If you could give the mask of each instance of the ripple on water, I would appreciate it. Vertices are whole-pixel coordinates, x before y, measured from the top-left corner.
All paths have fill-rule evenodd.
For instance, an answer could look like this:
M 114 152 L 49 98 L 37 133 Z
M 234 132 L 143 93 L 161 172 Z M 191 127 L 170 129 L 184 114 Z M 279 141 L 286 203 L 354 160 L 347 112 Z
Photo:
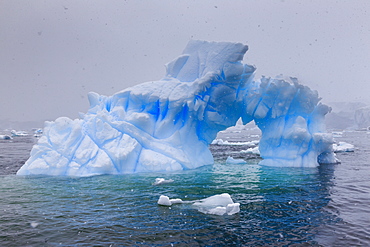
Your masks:
M 322 165 L 318 169 L 282 168 L 260 167 L 257 160 L 248 160 L 247 164 L 223 164 L 228 151 L 238 151 L 237 147 L 217 148 L 215 156 L 220 160 L 213 166 L 204 167 L 197 170 L 163 174 L 137 174 L 117 176 L 99 176 L 83 178 L 57 177 L 19 177 L 12 175 L 0 176 L 0 246 L 28 246 L 59 245 L 63 246 L 120 245 L 126 246 L 139 245 L 162 246 L 172 244 L 195 246 L 213 245 L 250 246 L 286 246 L 290 245 L 307 246 L 334 246 L 338 245 L 363 246 L 370 242 L 369 222 L 370 204 L 368 175 L 370 170 L 368 163 L 370 153 L 367 147 L 367 139 L 361 139 L 361 133 L 354 133 L 356 138 L 343 134 L 343 140 L 349 142 L 356 140 L 355 146 L 360 148 L 356 152 L 348 154 L 337 154 L 343 163 L 339 165 Z M 187 200 L 196 200 L 222 193 L 229 193 L 235 202 L 240 203 L 240 213 L 229 216 L 219 216 L 203 214 L 190 204 L 181 204 L 168 207 L 157 206 L 157 201 L 160 195 Z M 158 186 L 151 185 L 158 176 L 175 182 Z M 9 166 L 8 160 L 4 163 L 5 158 L 0 158 L 0 167 Z

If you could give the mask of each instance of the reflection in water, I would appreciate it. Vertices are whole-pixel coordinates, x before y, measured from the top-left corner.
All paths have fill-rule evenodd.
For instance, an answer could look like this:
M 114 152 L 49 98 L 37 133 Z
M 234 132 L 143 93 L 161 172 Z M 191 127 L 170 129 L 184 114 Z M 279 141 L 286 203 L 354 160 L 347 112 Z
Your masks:
M 222 179 L 219 184 L 228 184 L 227 188 L 233 187 L 236 180 L 234 176 L 240 174 L 241 183 L 236 183 L 236 186 L 242 186 L 244 190 L 240 190 L 234 194 L 236 201 L 241 200 L 245 202 L 242 206 L 240 229 L 248 233 L 243 236 L 245 241 L 249 244 L 256 245 L 260 245 L 277 244 L 281 245 L 297 243 L 307 243 L 316 244 L 313 238 L 317 231 L 317 227 L 323 224 L 329 224 L 336 221 L 336 216 L 328 212 L 324 209 L 330 200 L 330 196 L 329 192 L 332 185 L 333 170 L 334 166 L 322 166 L 318 169 L 306 168 L 285 168 L 263 167 L 256 165 L 249 165 L 242 168 L 233 167 L 229 164 L 222 169 L 218 167 L 214 170 L 223 174 L 228 174 L 223 170 L 234 171 L 239 171 L 228 175 L 219 177 L 215 174 L 218 179 Z
M 330 200 L 325 210 L 338 216 L 337 220 L 334 224 L 322 225 L 319 229 L 318 235 L 316 235 L 316 241 L 325 246 L 367 246 L 370 242 L 370 187 L 370 182 L 369 178 L 370 170 L 369 162 L 370 152 L 369 142 L 370 136 L 367 132 L 359 131 L 357 132 L 344 132 L 343 136 L 341 140 L 355 145 L 356 149 L 354 153 L 338 153 L 339 159 L 343 162 L 339 165 L 335 166 L 329 166 L 328 169 L 332 169 L 334 174 L 331 182 L 333 185 L 330 191 Z

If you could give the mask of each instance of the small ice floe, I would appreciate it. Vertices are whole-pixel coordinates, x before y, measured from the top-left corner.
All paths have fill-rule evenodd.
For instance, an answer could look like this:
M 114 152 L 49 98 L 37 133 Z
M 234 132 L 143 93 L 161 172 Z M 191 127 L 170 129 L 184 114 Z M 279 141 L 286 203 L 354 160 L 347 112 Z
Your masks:
M 343 132 L 338 131 L 334 131 L 333 130 L 332 135 L 334 138 L 342 137 L 343 133 Z
M 241 150 L 240 153 L 252 154 L 259 155 L 260 155 L 259 147 L 257 145 L 256 147 L 250 148 L 249 148 L 246 150 Z
M 12 139 L 12 137 L 8 135 L 0 135 L 0 140 L 8 140 Z
M 35 222 L 31 222 L 30 225 L 32 228 L 36 228 L 39 224 L 40 223 Z
M 226 164 L 246 164 L 245 160 L 241 159 L 235 159 L 230 156 L 228 156 L 226 160 Z
M 154 183 L 151 185 L 158 185 L 170 183 L 174 182 L 174 180 L 170 179 L 167 180 L 163 178 L 156 178 Z
M 21 137 L 28 136 L 28 132 L 24 131 L 21 131 L 11 130 L 11 135 L 14 137 Z
M 240 203 L 234 203 L 231 197 L 227 192 L 222 194 L 216 195 L 201 200 L 191 201 L 184 201 L 180 199 L 171 199 L 167 196 L 161 195 L 157 203 L 162 206 L 171 206 L 174 204 L 178 204 L 189 203 L 193 205 L 198 211 L 206 214 L 221 215 L 232 215 L 240 212 Z
M 333 148 L 334 152 L 354 152 L 355 147 L 354 146 L 354 145 L 344 142 L 340 142 L 337 144 L 333 144 Z
M 214 140 L 213 140 L 211 144 L 216 145 L 231 145 L 229 141 L 220 139 L 216 139 Z
M 227 214 L 228 215 L 232 215 L 237 213 L 240 212 L 240 204 L 238 203 L 234 203 L 231 197 L 228 193 L 222 193 L 224 194 L 215 195 L 202 200 L 198 201 L 193 204 L 198 210 L 199 211 L 206 214 L 223 215 Z
M 157 205 L 166 206 L 172 206 L 172 204 L 191 203 L 193 202 L 185 202 L 180 199 L 171 199 L 167 196 L 161 195 L 157 203 L 159 204 Z
M 216 145 L 224 145 L 241 146 L 246 146 L 253 147 L 259 144 L 259 140 L 250 141 L 244 142 L 230 142 L 226 140 L 218 139 L 214 139 L 211 144 Z
M 41 137 L 43 133 L 43 129 L 38 128 L 40 129 L 35 129 L 34 132 L 34 137 L 39 138 Z

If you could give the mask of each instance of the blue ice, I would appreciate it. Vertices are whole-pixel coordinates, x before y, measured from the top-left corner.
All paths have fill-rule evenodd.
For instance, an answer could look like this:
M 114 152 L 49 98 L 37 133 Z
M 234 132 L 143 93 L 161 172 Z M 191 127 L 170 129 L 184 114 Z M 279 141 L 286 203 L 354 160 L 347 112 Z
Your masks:
M 215 139 L 218 132 L 236 124 L 238 119 L 242 118 L 244 124 L 254 120 L 262 132 L 259 147 L 263 165 L 301 167 L 316 167 L 320 163 L 335 163 L 336 159 L 332 149 L 333 140 L 331 135 L 325 132 L 324 116 L 330 111 L 329 107 L 320 103 L 317 92 L 302 85 L 294 78 L 264 78 L 253 80 L 255 67 L 241 63 L 248 46 L 239 43 L 190 41 L 183 54 L 166 65 L 167 73 L 163 80 L 143 83 L 126 89 L 108 97 L 94 93 L 89 93 L 90 109 L 81 118 L 74 120 L 64 117 L 45 123 L 43 135 L 31 151 L 30 157 L 16 174 L 21 175 L 43 174 L 52 175 L 87 176 L 102 174 L 120 174 L 142 172 L 159 172 L 192 169 L 202 166 L 213 164 L 213 158 L 208 146 Z

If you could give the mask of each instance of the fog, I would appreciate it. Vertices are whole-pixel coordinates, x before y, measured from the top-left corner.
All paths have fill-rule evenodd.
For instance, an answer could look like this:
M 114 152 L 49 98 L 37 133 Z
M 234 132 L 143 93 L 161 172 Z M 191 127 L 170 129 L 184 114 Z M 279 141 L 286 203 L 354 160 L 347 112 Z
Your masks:
M 86 112 L 88 108 L 87 92 L 93 91 L 106 96 L 141 82 L 161 79 L 165 74 L 165 64 L 181 54 L 190 39 L 241 42 L 250 46 L 243 62 L 257 66 L 256 79 L 262 75 L 273 76 L 280 74 L 297 77 L 305 85 L 318 91 L 324 103 L 336 101 L 360 101 L 370 105 L 370 82 L 368 74 L 370 63 L 370 1 L 282 1 L 175 1 L 171 0 L 149 1 L 40 1 L 1 0 L 0 5 L 0 121 L 36 121 L 53 120 L 60 116 L 77 117 L 79 112 Z

